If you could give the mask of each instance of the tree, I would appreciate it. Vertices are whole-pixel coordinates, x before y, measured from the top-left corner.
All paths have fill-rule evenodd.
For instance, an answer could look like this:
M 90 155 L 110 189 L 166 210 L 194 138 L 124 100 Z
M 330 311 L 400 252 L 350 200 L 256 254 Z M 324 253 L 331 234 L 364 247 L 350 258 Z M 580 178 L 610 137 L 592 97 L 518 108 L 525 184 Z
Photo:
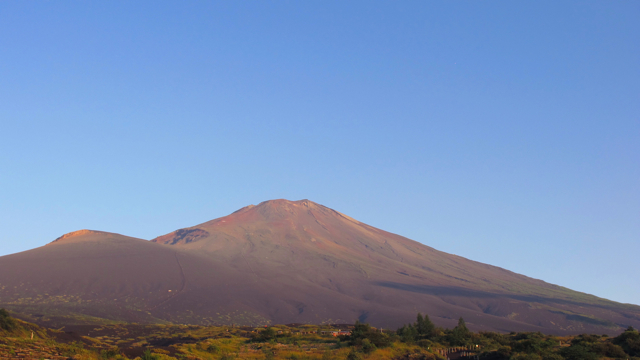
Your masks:
M 364 341 L 367 340 L 371 344 L 378 348 L 382 348 L 390 345 L 391 341 L 388 335 L 375 330 L 368 324 L 357 321 L 353 329 L 349 338 L 351 345 L 359 346 L 364 345 Z
M 470 332 L 466 325 L 466 324 L 463 318 L 461 317 L 460 316 L 458 323 L 459 324 L 455 327 L 460 331 L 466 334 Z
M 417 315 L 416 322 L 413 324 L 408 324 L 398 329 L 396 333 L 401 337 L 404 342 L 412 342 L 416 341 L 420 339 L 431 339 L 435 336 L 436 330 L 435 326 L 427 314 L 423 316 L 420 312 Z
M 428 314 L 423 317 L 421 313 L 418 313 L 416 322 L 415 327 L 419 336 L 427 338 L 432 337 L 435 329 L 435 325 L 430 321 Z
M 371 342 L 368 338 L 364 338 L 362 342 L 362 351 L 366 354 L 368 354 L 376 350 L 376 345 Z
M 613 339 L 613 343 L 620 346 L 626 353 L 632 356 L 640 356 L 640 332 L 629 326 L 623 333 Z
M 466 345 L 471 336 L 471 332 L 469 330 L 466 326 L 464 319 L 460 316 L 457 326 L 449 333 L 448 339 L 451 345 L 455 346 L 459 346 Z
M 370 325 L 366 323 L 362 323 L 358 320 L 357 320 L 351 333 L 351 340 L 356 340 L 365 338 L 367 333 L 371 332 L 371 327 Z
M 397 335 L 401 337 L 402 341 L 406 343 L 411 343 L 417 340 L 418 336 L 418 332 L 415 327 L 411 324 L 407 324 L 400 328 L 396 331 Z

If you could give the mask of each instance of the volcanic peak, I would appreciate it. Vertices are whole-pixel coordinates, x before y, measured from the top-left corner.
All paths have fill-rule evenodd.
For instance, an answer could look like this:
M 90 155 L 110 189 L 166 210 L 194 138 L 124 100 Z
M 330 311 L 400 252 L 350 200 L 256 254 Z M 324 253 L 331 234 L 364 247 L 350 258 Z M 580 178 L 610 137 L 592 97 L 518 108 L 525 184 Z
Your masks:
M 310 211 L 318 211 L 328 216 L 338 216 L 360 225 L 360 222 L 346 215 L 325 206 L 306 199 L 296 201 L 292 201 L 284 199 L 277 199 L 262 202 L 254 208 L 267 220 L 272 220 L 278 217 L 282 218 L 289 217 L 293 215 L 298 216 L 309 212 Z
M 274 231 L 280 231 L 284 237 L 296 228 L 306 228 L 310 224 L 317 224 L 328 230 L 324 223 L 330 222 L 335 224 L 340 223 L 349 226 L 361 227 L 365 225 L 341 213 L 329 208 L 306 199 L 295 201 L 283 199 L 276 199 L 262 202 L 257 205 L 250 205 L 242 208 L 226 216 L 214 219 L 195 226 L 178 230 L 151 240 L 153 242 L 172 245 L 181 244 L 186 244 L 207 238 L 214 233 L 223 233 L 228 235 L 238 232 L 236 235 L 244 234 L 248 229 L 257 226 Z
M 326 212 L 331 212 L 342 215 L 335 211 L 324 206 L 305 199 L 296 201 L 292 201 L 284 199 L 276 199 L 262 202 L 257 205 L 250 205 L 242 208 L 234 212 L 229 215 L 212 220 L 197 226 L 225 225 L 250 220 L 269 221 L 278 221 L 305 214 L 310 210 Z
M 229 215 L 206 222 L 196 227 L 222 226 L 246 222 L 263 221 L 270 223 L 297 222 L 304 218 L 311 218 L 316 222 L 318 214 L 325 218 L 340 218 L 358 225 L 363 225 L 359 221 L 332 209 L 322 205 L 306 199 L 294 201 L 283 199 L 276 199 L 262 202 L 257 205 L 249 205 L 238 210 Z

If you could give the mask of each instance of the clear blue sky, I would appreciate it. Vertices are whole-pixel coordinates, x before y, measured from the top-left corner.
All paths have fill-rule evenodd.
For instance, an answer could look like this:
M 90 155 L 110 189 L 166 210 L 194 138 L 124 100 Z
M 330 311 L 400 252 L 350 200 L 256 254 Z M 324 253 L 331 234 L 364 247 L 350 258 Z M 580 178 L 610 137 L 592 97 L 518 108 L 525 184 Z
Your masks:
M 432 247 L 617 301 L 640 304 L 640 1 L 389 1 L 320 1 L 173 1 L 1 1 L 0 6 L 0 255 L 38 247 L 65 233 L 82 228 L 110 231 L 147 239 L 228 214 L 242 206 L 276 198 L 313 200 L 377 227 L 409 237 Z

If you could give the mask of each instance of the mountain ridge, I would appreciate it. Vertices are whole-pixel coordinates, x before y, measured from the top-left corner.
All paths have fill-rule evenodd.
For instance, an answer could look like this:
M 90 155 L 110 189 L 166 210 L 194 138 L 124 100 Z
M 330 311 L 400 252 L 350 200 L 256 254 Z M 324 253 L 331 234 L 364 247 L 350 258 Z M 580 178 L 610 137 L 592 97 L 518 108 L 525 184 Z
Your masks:
M 88 235 L 111 234 L 119 235 L 121 234 L 112 233 L 104 231 L 91 230 L 87 229 L 81 229 L 64 234 L 47 244 L 45 245 L 62 242 L 64 240 L 72 238 L 83 237 Z

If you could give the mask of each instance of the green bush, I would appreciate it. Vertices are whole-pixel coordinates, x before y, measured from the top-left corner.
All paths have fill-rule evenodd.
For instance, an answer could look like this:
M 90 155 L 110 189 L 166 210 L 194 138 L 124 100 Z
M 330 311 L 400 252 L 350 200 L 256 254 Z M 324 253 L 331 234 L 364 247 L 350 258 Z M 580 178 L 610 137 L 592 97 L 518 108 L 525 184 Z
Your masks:
M 542 356 L 542 360 L 564 360 L 564 359 L 561 355 L 550 353 L 549 354 L 545 354 Z
M 159 360 L 160 357 L 158 355 L 152 354 L 152 353 L 148 348 L 143 354 L 141 358 L 141 360 Z
M 106 350 L 102 350 L 100 354 L 100 358 L 105 360 L 117 358 L 119 354 L 119 350 L 116 346 L 115 348 L 111 348 Z
M 257 334 L 253 334 L 253 341 L 256 342 L 268 342 L 272 340 L 275 340 L 277 336 L 277 332 L 272 328 L 268 326 L 265 330 L 261 331 Z
M 628 354 L 632 356 L 640 356 L 640 333 L 631 326 L 621 334 L 613 339 L 613 343 L 621 347 Z
M 356 352 L 353 348 L 349 354 L 348 354 L 346 359 L 349 360 L 361 360 L 362 358 L 362 356 L 357 352 Z
M 367 340 L 368 341 L 377 348 L 381 348 L 389 346 L 392 342 L 390 337 L 383 333 L 377 331 L 371 328 L 369 324 L 361 323 L 357 321 L 353 330 L 349 338 L 351 345 L 362 346 L 364 341 Z
M 624 350 L 620 346 L 613 344 L 609 342 L 603 342 L 594 345 L 592 349 L 595 352 L 601 355 L 611 358 L 626 358 L 628 357 Z
M 14 319 L 10 317 L 8 311 L 3 308 L 1 309 L 0 310 L 0 329 L 10 331 L 16 328 L 18 326 L 17 325 Z
M 270 360 L 275 359 L 274 349 L 271 347 L 264 347 L 262 350 L 262 351 L 265 356 L 265 360 Z
M 531 354 L 535 353 L 539 354 L 552 348 L 557 345 L 558 345 L 558 341 L 553 339 L 549 339 L 543 334 L 539 332 L 533 333 L 521 333 L 517 334 L 513 339 L 517 341 L 513 345 L 513 351 Z
M 366 354 L 368 354 L 376 350 L 376 345 L 372 343 L 369 339 L 366 338 L 362 340 L 362 351 Z
M 500 346 L 497 350 L 497 355 L 502 359 L 509 359 L 511 355 L 511 350 L 512 350 L 510 346 Z
M 560 354 L 567 360 L 596 360 L 600 357 L 597 354 L 593 353 L 586 347 L 582 345 L 574 345 L 561 349 Z

